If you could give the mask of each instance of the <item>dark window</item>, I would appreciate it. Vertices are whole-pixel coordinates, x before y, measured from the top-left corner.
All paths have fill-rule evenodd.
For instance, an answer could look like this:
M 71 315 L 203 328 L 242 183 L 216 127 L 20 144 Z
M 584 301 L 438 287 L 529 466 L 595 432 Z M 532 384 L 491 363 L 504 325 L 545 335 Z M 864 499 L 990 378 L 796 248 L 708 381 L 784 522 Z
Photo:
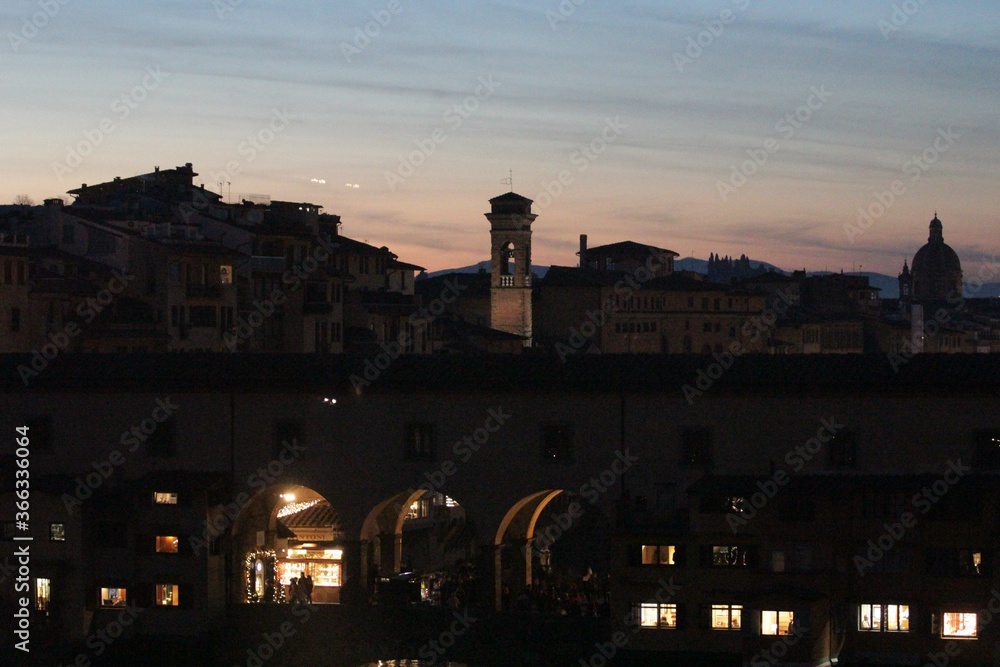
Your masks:
M 542 460 L 546 462 L 571 462 L 573 458 L 573 448 L 574 432 L 572 424 L 561 423 L 557 424 L 542 424 L 541 431 L 542 450 L 541 450 Z
M 690 468 L 710 468 L 712 464 L 712 458 L 711 437 L 708 428 L 685 429 L 681 434 L 681 453 L 680 466 Z
M 913 558 L 913 554 L 911 548 L 897 544 L 892 549 L 885 551 L 881 558 L 871 562 L 871 566 L 865 572 L 880 573 L 906 573 L 910 571 Z M 867 543 L 858 547 L 857 554 L 865 554 L 870 547 Z M 867 569 L 867 562 L 865 566 Z
M 176 421 L 174 416 L 170 416 L 164 421 L 156 424 L 156 428 L 149 436 L 147 442 L 147 453 L 151 456 L 164 458 L 176 455 Z
M 1000 468 L 1000 431 L 980 431 L 975 434 L 975 460 L 977 467 L 984 468 Z
M 907 498 L 902 492 L 865 492 L 862 498 L 862 517 L 866 519 L 887 520 L 898 520 L 907 507 Z
M 703 325 L 703 332 L 708 333 L 712 332 L 712 324 L 709 322 L 705 322 Z
M 981 576 L 985 573 L 986 561 L 982 549 L 928 548 L 925 553 L 925 566 L 927 574 L 939 576 Z
M 275 422 L 273 449 L 273 455 L 277 456 L 284 450 L 291 446 L 304 443 L 304 426 L 302 422 L 286 419 L 280 419 Z
M 10 327 L 11 332 L 19 332 L 21 328 L 21 313 L 20 308 L 11 308 L 11 312 Z
M 94 524 L 88 535 L 90 546 L 97 548 L 126 548 L 128 543 L 128 531 L 125 523 L 111 522 L 99 522 Z
M 778 504 L 779 519 L 785 521 L 812 521 L 815 519 L 816 507 L 815 501 L 807 498 L 787 498 Z
M 814 572 L 813 549 L 807 545 L 797 545 L 784 548 L 771 550 L 769 567 L 770 571 L 778 573 L 789 572 Z
M 434 425 L 427 423 L 412 423 L 406 425 L 405 430 L 404 455 L 406 460 L 413 461 L 436 461 L 436 454 Z
M 67 224 L 62 226 L 62 243 L 65 245 L 70 245 L 74 244 L 75 240 L 75 227 L 71 224 Z
M 217 322 L 217 310 L 215 306 L 190 306 L 189 311 L 190 325 L 194 327 L 215 327 Z
M 828 451 L 827 462 L 827 469 L 832 470 L 855 469 L 858 463 L 857 458 L 857 437 L 856 433 L 849 431 L 843 431 L 835 433 L 827 444 Z

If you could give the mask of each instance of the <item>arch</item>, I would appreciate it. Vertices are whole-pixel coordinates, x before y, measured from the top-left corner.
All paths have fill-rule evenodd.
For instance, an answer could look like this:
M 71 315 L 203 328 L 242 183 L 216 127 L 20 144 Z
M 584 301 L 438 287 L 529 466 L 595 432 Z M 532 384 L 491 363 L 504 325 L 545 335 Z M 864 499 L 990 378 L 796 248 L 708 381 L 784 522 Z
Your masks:
M 524 537 L 533 537 L 534 527 L 541 512 L 549 502 L 563 491 L 550 489 L 534 493 L 517 501 L 506 514 L 499 527 L 494 542 L 495 546 L 503 545 L 503 539 L 507 530 L 524 508 L 539 500 L 532 509 Z
M 412 577 L 415 571 L 426 578 L 429 574 L 446 572 L 474 559 L 476 551 L 473 526 L 463 506 L 452 498 L 437 491 L 422 488 L 397 493 L 375 505 L 365 518 L 361 533 L 363 548 L 363 575 L 370 591 L 376 591 L 379 580 L 384 582 L 391 577 Z
M 516 267 L 516 247 L 514 241 L 506 241 L 501 245 L 499 261 L 500 263 L 500 271 L 501 275 L 511 275 L 515 272 L 511 270 L 510 262 L 514 262 Z
M 549 590 L 555 585 L 564 585 L 570 579 L 586 576 L 584 580 L 596 586 L 592 567 L 607 571 L 610 567 L 610 550 L 605 553 L 594 545 L 608 546 L 612 522 L 607 515 L 575 493 L 561 489 L 547 489 L 524 496 L 512 505 L 500 523 L 494 540 L 496 609 L 503 610 L 516 596 L 525 601 L 533 596 L 527 589 L 537 584 Z
M 311 488 L 296 484 L 285 484 L 266 488 L 247 501 L 234 521 L 231 535 L 233 564 L 232 572 L 233 600 L 240 603 L 295 602 L 292 579 L 307 578 L 311 580 L 311 593 L 304 593 L 299 600 L 320 603 L 339 603 L 343 579 L 344 533 L 340 516 L 324 496 Z

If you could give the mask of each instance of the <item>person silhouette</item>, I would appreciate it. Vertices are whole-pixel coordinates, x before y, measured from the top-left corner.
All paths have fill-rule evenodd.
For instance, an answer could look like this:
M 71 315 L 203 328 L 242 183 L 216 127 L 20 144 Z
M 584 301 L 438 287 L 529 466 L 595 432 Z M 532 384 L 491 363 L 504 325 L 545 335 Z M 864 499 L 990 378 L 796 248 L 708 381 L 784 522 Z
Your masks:
M 312 604 L 313 580 L 310 574 L 305 574 L 300 582 L 300 587 L 302 596 L 307 604 Z

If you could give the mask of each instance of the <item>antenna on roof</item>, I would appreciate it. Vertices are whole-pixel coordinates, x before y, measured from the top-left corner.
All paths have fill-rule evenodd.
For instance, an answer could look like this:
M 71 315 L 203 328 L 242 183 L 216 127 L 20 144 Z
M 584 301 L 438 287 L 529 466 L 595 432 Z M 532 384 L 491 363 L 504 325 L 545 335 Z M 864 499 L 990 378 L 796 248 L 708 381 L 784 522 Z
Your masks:
M 509 177 L 502 180 L 501 182 L 508 185 L 510 188 L 510 192 L 513 192 L 513 188 L 512 169 L 510 169 L 509 172 Z

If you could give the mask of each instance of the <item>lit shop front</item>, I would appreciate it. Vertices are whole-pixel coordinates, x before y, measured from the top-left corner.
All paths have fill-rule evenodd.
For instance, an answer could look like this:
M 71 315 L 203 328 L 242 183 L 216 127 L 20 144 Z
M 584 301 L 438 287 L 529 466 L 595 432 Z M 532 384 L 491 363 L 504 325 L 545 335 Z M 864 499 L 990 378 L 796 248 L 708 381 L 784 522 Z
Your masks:
M 278 577 L 284 589 L 286 601 L 292 602 L 291 589 L 292 578 L 300 579 L 307 574 L 313 579 L 312 603 L 339 603 L 339 591 L 341 586 L 342 558 L 343 551 L 338 548 L 323 548 L 314 543 L 305 543 L 297 546 L 290 546 L 285 551 L 284 557 L 279 557 L 277 564 Z
M 342 580 L 343 549 L 335 543 L 339 532 L 335 529 L 337 518 L 329 504 L 321 498 L 297 500 L 290 494 L 284 497 L 287 503 L 278 510 L 278 520 L 284 529 L 279 536 L 275 568 L 286 601 L 294 602 L 291 585 L 293 579 L 301 579 L 307 574 L 312 580 L 311 601 L 315 603 L 339 603 Z M 299 586 L 300 601 L 306 601 L 305 587 Z

